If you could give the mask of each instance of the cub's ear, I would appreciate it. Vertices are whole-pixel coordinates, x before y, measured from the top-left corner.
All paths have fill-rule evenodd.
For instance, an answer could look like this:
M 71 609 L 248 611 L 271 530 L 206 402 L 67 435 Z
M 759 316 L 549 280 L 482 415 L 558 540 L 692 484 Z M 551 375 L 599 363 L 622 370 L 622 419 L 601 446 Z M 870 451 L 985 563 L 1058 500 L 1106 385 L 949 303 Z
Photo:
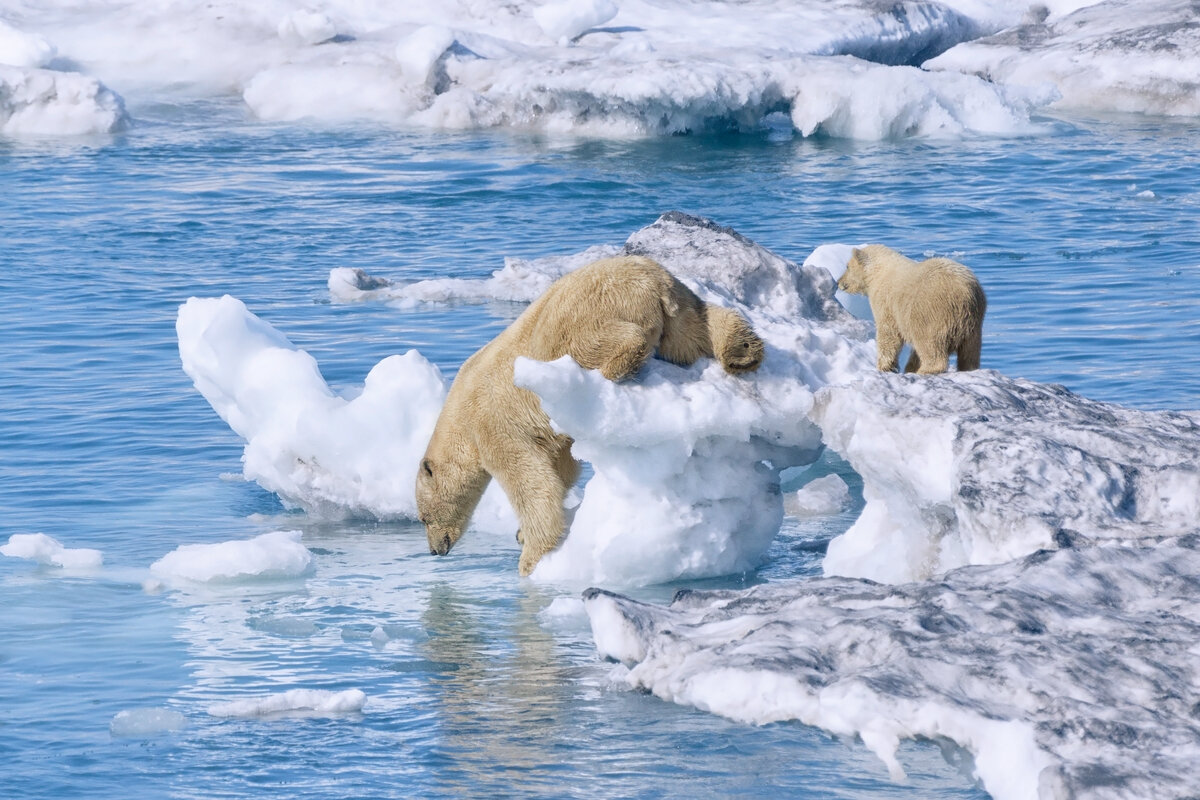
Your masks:
M 430 477 L 433 477 L 432 462 L 428 459 L 423 459 L 421 463 L 421 467 L 425 474 Z
M 856 261 L 862 263 L 865 259 L 865 254 L 863 250 L 859 248 L 853 248 L 850 261 L 852 262 Z

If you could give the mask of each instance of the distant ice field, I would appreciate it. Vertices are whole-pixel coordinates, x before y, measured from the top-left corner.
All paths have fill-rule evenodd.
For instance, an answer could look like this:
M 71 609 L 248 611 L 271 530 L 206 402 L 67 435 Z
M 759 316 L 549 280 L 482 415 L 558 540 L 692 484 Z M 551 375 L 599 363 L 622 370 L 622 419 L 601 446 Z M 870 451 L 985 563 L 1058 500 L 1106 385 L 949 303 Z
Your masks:
M 1049 133 L 1031 137 L 871 143 L 774 137 L 769 132 L 620 141 L 492 132 L 433 134 L 362 125 L 313 127 L 252 121 L 239 100 L 130 104 L 136 125 L 111 137 L 0 141 L 0 448 L 0 539 L 43 532 L 66 550 L 99 550 L 104 561 L 84 573 L 55 565 L 62 552 L 40 539 L 45 561 L 0 557 L 0 740 L 5 792 L 15 797 L 359 797 L 564 796 L 985 798 L 930 742 L 902 745 L 903 784 L 863 744 L 791 722 L 753 726 L 627 690 L 599 658 L 578 595 L 516 580 L 516 542 L 472 531 L 447 558 L 432 558 L 417 524 L 321 520 L 283 509 L 275 496 L 241 479 L 242 442 L 214 412 L 181 368 L 175 325 L 179 306 L 190 297 L 233 295 L 316 359 L 332 388 L 351 391 L 383 358 L 415 347 L 447 374 L 519 313 L 520 304 L 334 303 L 327 284 L 331 269 L 348 266 L 397 281 L 488 277 L 510 257 L 564 256 L 598 245 L 618 245 L 669 209 L 702 214 L 799 263 L 820 245 L 884 242 L 912 256 L 949 255 L 973 267 L 989 295 L 982 363 L 1012 377 L 1062 385 L 1087 398 L 1143 409 L 1200 409 L 1200 189 L 1200 132 L 1163 117 L 1043 118 Z M 639 600 L 665 604 L 679 588 L 726 590 L 818 574 L 827 541 L 848 529 L 863 509 L 862 482 L 847 463 L 828 452 L 783 487 L 789 492 L 834 473 L 848 486 L 804 516 L 787 516 L 762 568 L 746 575 L 622 590 Z M 159 567 L 197 559 L 190 547 L 246 540 L 296 530 L 312 561 L 267 564 L 258 575 Z

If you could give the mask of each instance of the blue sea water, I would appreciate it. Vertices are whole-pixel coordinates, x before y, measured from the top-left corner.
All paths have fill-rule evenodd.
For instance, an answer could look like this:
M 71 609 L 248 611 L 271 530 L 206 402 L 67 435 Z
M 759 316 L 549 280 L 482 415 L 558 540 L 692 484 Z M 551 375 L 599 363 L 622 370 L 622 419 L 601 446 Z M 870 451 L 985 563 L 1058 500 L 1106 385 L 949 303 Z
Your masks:
M 316 357 L 334 387 L 354 386 L 383 357 L 415 347 L 449 373 L 520 311 L 513 305 L 396 307 L 330 304 L 325 284 L 330 267 L 351 266 L 394 278 L 485 277 L 508 257 L 565 254 L 623 239 L 669 209 L 705 215 L 798 262 L 820 243 L 885 242 L 908 254 L 949 254 L 975 268 L 989 294 L 983 364 L 1011 375 L 1064 384 L 1082 395 L 1141 408 L 1200 409 L 1200 131 L 1188 123 L 1139 118 L 1056 120 L 1046 136 L 949 142 L 860 143 L 750 135 L 615 142 L 496 133 L 446 134 L 254 124 L 234 105 L 200 102 L 133 108 L 138 124 L 119 137 L 0 143 L 0 535 L 40 532 L 105 553 L 99 574 L 76 575 L 0 557 L 0 794 L 12 798 L 117 798 L 618 797 L 977 798 L 986 796 L 930 742 L 901 748 L 910 779 L 899 785 L 864 747 L 797 724 L 747 726 L 611 686 L 582 620 L 546 616 L 554 595 L 515 576 L 517 547 L 470 535 L 447 558 L 432 559 L 416 524 L 316 520 L 282 509 L 275 497 L 239 479 L 241 443 L 194 389 L 180 367 L 174 329 L 177 307 L 190 296 L 234 295 Z M 182 544 L 239 539 L 280 528 L 301 530 L 317 566 L 306 579 L 147 593 L 147 565 Z M 209 716 L 209 704 L 295 688 L 363 689 L 369 700 L 360 715 L 232 720 Z M 723 587 L 816 574 L 824 542 L 850 524 L 862 502 L 844 514 L 814 521 L 788 520 L 759 573 L 705 583 Z M 183 729 L 120 737 L 109 730 L 118 711 L 166 707 L 184 715 Z M 839 471 L 859 490 L 846 464 L 827 456 L 809 474 Z M 664 600 L 683 584 L 634 591 L 641 598 Z

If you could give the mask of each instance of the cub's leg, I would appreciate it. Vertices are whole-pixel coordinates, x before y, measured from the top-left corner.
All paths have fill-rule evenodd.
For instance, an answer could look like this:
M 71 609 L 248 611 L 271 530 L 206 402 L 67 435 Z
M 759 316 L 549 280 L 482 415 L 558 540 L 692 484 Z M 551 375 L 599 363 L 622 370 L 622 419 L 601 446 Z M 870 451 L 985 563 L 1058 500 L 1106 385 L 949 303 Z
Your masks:
M 877 345 L 878 353 L 877 366 L 880 371 L 891 372 L 897 371 L 899 355 L 903 345 L 903 340 L 897 328 L 885 320 L 877 319 Z
M 977 329 L 970 332 L 957 349 L 957 370 L 961 372 L 978 369 L 980 365 L 982 331 Z

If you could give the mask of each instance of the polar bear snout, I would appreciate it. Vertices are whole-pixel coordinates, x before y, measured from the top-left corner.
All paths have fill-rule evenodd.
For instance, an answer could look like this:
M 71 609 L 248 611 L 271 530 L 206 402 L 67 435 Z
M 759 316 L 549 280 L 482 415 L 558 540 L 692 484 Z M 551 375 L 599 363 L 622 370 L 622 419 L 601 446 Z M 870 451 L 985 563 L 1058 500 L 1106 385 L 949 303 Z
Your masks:
M 451 540 L 449 536 L 443 536 L 438 541 L 430 540 L 430 555 L 444 556 L 449 552 L 452 546 Z

